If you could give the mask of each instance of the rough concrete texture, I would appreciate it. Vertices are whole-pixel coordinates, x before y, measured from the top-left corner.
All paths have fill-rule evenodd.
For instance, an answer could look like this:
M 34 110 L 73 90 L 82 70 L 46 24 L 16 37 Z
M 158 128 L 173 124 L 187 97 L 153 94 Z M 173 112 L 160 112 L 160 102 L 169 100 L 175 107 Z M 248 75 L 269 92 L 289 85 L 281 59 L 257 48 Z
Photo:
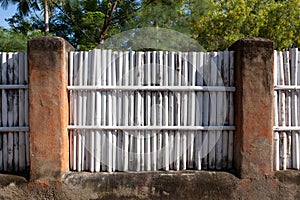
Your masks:
M 276 199 L 280 200 L 285 199 L 300 199 L 300 171 L 292 170 L 290 171 L 284 171 L 275 173 L 274 177 L 265 177 L 265 179 L 240 179 L 230 173 L 222 172 L 193 171 L 175 172 L 160 172 L 138 173 L 68 173 L 64 175 L 61 181 L 43 181 L 27 182 L 24 178 L 15 176 L 9 177 L 8 175 L 0 176 L 0 199 L 98 199 L 192 199 Z
M 235 76 L 236 80 L 235 107 L 235 121 L 236 127 L 234 149 L 234 162 L 235 168 L 238 172 L 239 177 L 244 178 L 259 178 L 264 176 L 268 176 L 272 175 L 273 161 L 272 151 L 273 147 L 273 95 L 274 91 L 273 86 L 273 43 L 272 41 L 260 38 L 246 38 L 238 41 L 229 49 L 235 51 Z
M 106 199 L 129 199 L 134 198 L 145 199 L 149 198 L 156 199 L 193 199 L 201 197 L 204 198 L 211 198 L 215 199 L 221 197 L 224 199 L 228 199 L 233 196 L 234 188 L 236 188 L 237 179 L 231 174 L 220 172 L 171 172 L 153 172 L 149 173 L 122 173 L 108 174 L 72 173 L 66 174 L 64 178 L 64 184 L 75 191 L 88 190 L 91 195 L 89 198 L 94 198 L 94 197 Z
M 68 171 L 68 134 L 67 130 L 68 120 L 68 94 L 67 90 L 68 80 L 68 52 L 73 49 L 70 44 L 63 39 L 58 37 L 40 37 L 29 40 L 28 45 L 29 80 L 29 102 L 30 124 L 30 150 L 31 170 L 30 174 L 32 179 L 47 177 L 60 177 L 62 173 Z

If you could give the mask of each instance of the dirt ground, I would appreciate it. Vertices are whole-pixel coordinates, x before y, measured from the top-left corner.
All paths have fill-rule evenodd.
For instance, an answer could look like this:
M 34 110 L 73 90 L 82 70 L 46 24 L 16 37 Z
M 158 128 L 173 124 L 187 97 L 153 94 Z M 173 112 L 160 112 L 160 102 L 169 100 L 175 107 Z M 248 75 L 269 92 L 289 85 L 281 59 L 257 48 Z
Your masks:
M 66 199 L 62 192 L 60 190 L 59 192 L 59 187 L 52 186 L 48 184 L 40 183 L 27 183 L 29 182 L 25 178 L 20 176 L 10 175 L 0 174 L 0 199 L 6 200 L 25 199 L 48 199 Z

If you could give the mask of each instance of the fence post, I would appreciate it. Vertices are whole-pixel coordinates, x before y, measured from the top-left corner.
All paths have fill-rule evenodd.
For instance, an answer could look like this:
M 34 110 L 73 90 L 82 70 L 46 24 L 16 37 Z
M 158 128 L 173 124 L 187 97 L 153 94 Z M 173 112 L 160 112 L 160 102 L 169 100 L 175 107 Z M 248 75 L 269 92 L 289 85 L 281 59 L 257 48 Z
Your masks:
M 273 133 L 273 56 L 273 43 L 272 41 L 260 38 L 248 38 L 239 40 L 230 47 L 230 50 L 235 51 L 235 74 L 236 78 L 235 117 L 236 128 L 234 158 L 234 164 L 238 174 L 242 178 L 258 178 L 267 176 L 272 174 L 273 168 L 273 147 L 273 141 L 272 137 Z
M 30 125 L 30 174 L 31 180 L 50 178 L 59 179 L 62 173 L 66 172 L 69 166 L 68 143 L 68 134 L 67 130 L 68 120 L 68 94 L 67 90 L 68 78 L 68 51 L 73 50 L 73 47 L 63 39 L 58 37 L 40 37 L 29 40 L 28 45 L 29 80 L 29 103 Z

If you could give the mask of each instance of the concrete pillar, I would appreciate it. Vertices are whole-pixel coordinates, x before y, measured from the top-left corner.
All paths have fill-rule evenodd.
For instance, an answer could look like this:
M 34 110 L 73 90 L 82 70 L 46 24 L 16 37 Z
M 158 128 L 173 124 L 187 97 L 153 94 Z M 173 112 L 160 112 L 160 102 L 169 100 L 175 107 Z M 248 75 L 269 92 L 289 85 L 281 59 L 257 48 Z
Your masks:
M 242 39 L 233 44 L 230 49 L 231 50 L 235 51 L 235 75 L 236 79 L 235 116 L 236 130 L 234 148 L 234 165 L 240 178 L 258 178 L 267 176 L 272 174 L 273 168 L 273 158 L 272 154 L 273 150 L 273 141 L 272 137 L 273 133 L 273 70 L 273 43 L 272 41 L 260 38 L 249 38 L 245 39 Z
M 31 180 L 53 178 L 59 179 L 62 174 L 68 170 L 69 166 L 68 143 L 68 134 L 67 130 L 68 120 L 68 94 L 67 90 L 68 80 L 68 52 L 74 48 L 63 39 L 58 37 L 40 37 L 29 40 L 28 45 L 29 80 L 29 103 L 30 125 L 30 174 Z

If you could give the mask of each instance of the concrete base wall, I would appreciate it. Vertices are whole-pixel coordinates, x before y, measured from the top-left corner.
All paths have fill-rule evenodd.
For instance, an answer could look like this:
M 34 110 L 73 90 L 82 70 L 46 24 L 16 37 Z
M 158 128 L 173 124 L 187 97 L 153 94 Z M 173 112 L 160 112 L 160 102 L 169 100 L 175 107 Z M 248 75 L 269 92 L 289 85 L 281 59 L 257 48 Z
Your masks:
M 187 171 L 183 172 L 131 173 L 100 174 L 82 173 L 69 173 L 64 176 L 63 181 L 63 187 L 71 192 L 81 198 L 100 199 L 300 199 L 300 171 L 294 171 L 277 172 L 273 177 L 265 177 L 262 179 L 240 179 L 230 173 L 222 172 L 192 172 Z
M 185 199 L 262 199 L 300 199 L 300 171 L 293 170 L 287 171 L 276 172 L 273 177 L 265 177 L 262 179 L 240 179 L 230 173 L 222 172 L 193 171 L 175 172 L 126 173 L 68 173 L 63 176 L 62 181 L 43 181 L 27 182 L 27 180 L 21 177 L 10 175 L 0 175 L 0 199 L 96 199 Z

